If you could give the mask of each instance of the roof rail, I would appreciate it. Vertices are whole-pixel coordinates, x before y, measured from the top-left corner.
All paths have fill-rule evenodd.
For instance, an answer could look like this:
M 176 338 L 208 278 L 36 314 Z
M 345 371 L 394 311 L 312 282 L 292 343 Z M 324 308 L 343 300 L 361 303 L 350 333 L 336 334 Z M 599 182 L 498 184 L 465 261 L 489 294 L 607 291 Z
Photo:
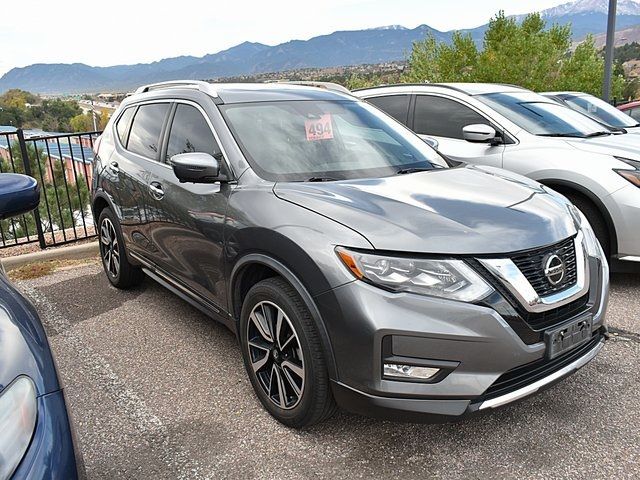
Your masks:
M 464 89 L 460 88 L 455 85 L 443 83 L 433 83 L 429 82 L 417 83 L 406 83 L 384 84 L 372 87 L 366 87 L 355 89 L 354 88 L 353 92 L 364 90 L 368 90 L 379 89 L 389 87 L 400 87 L 413 86 L 417 87 L 422 86 L 430 86 L 449 89 L 463 93 L 467 93 Z M 520 86 L 506 83 L 493 83 L 489 82 L 486 84 L 498 85 L 507 87 L 511 87 L 519 89 L 526 90 L 525 88 Z M 485 83 L 483 82 L 456 82 L 459 83 Z
M 160 82 L 139 87 L 135 92 L 135 94 L 144 93 L 154 90 L 173 88 L 194 88 L 213 97 L 218 97 L 218 94 L 213 84 L 204 81 L 192 80 L 175 80 L 173 81 Z
M 351 91 L 342 85 L 333 82 L 313 81 L 312 80 L 306 81 L 305 80 L 301 81 L 275 80 L 267 83 L 290 84 L 293 85 L 308 86 L 326 89 L 327 90 L 334 91 L 342 93 L 351 94 Z

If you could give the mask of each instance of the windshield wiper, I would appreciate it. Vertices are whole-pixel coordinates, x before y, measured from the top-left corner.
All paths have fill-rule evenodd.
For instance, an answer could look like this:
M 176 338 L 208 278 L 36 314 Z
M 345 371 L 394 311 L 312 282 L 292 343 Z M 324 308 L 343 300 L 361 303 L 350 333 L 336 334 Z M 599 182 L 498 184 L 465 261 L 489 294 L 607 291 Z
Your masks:
M 338 181 L 339 179 L 333 177 L 325 176 L 315 176 L 306 180 L 306 182 L 325 182 Z
M 537 134 L 537 136 L 548 137 L 557 137 L 576 138 L 587 138 L 583 135 L 564 133 L 549 133 L 547 134 Z
M 397 175 L 409 174 L 433 170 L 435 168 L 431 167 L 413 167 L 415 168 L 411 168 L 401 169 L 396 172 Z
M 587 135 L 583 137 L 586 138 L 590 138 L 602 136 L 608 136 L 612 134 L 613 133 L 605 131 L 601 131 L 599 132 L 595 132 Z

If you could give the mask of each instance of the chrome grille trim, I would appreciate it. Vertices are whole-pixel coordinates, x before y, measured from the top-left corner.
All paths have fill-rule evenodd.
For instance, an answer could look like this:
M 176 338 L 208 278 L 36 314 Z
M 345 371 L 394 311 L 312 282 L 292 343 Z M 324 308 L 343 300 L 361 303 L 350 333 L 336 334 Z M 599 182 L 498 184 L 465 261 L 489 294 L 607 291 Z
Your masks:
M 567 289 L 542 297 L 538 294 L 524 275 L 511 259 L 507 258 L 490 259 L 478 258 L 477 260 L 493 275 L 499 280 L 527 311 L 535 313 L 544 312 L 567 304 L 579 298 L 587 293 L 589 289 L 590 280 L 588 260 L 583 244 L 583 233 L 579 231 L 574 240 L 576 265 L 576 283 Z

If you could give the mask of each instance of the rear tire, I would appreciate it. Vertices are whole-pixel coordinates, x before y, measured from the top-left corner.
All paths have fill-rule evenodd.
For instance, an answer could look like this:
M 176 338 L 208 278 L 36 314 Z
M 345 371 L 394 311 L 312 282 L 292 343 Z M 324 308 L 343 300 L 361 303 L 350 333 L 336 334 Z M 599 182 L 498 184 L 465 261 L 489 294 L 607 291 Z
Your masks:
M 113 213 L 109 208 L 104 208 L 100 214 L 98 224 L 98 234 L 101 258 L 104 270 L 111 284 L 117 288 L 126 289 L 139 285 L 144 278 L 144 274 L 140 268 L 131 264 L 127 257 L 123 238 L 119 222 Z
M 610 234 L 606 222 L 598 208 L 588 199 L 581 195 L 570 193 L 564 195 L 582 212 L 589 222 L 606 255 L 607 259 L 609 259 L 611 255 Z
M 280 277 L 274 277 L 259 282 L 250 289 L 243 302 L 240 323 L 240 339 L 245 367 L 255 392 L 265 409 L 280 422 L 289 427 L 302 428 L 324 421 L 333 415 L 337 408 L 331 392 L 328 373 L 320 338 L 310 313 L 297 291 Z

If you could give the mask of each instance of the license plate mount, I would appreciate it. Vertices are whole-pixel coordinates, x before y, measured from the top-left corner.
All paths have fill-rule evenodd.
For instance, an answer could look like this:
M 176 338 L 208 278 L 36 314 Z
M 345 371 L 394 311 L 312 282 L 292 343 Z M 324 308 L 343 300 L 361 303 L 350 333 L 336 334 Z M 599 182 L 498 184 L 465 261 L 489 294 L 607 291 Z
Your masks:
M 560 327 L 545 332 L 546 353 L 547 359 L 552 359 L 576 347 L 589 341 L 592 335 L 592 315 L 585 315 L 574 320 Z

